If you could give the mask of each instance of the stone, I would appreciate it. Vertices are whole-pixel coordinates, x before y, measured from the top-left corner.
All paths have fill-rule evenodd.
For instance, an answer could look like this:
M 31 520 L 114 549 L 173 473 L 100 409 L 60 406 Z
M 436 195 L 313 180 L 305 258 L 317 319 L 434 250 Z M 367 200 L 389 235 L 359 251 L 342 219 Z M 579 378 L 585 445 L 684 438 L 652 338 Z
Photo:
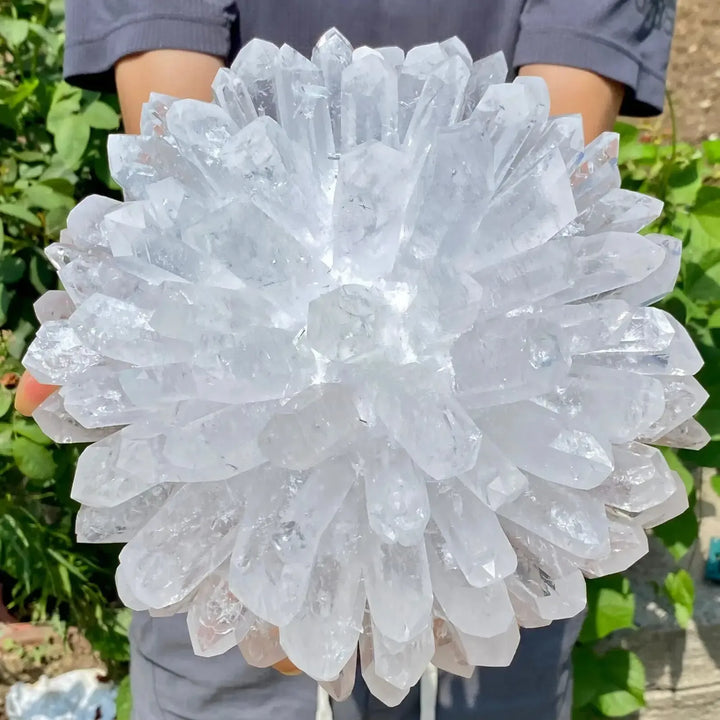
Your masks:
M 364 485 L 368 523 L 371 529 L 380 537 L 391 543 L 398 543 L 407 547 L 416 545 L 422 541 L 430 515 L 430 508 L 425 475 L 415 467 L 407 454 L 398 448 L 386 443 L 378 445 L 376 454 L 369 456 L 363 466 Z
M 220 655 L 236 647 L 238 643 L 237 636 L 243 637 L 250 629 L 254 618 L 229 590 L 227 584 L 227 568 L 223 566 L 202 581 L 189 606 L 187 616 L 188 629 L 194 652 L 201 657 L 210 657 Z
M 258 115 L 278 119 L 277 98 L 275 83 L 275 70 L 279 49 L 273 44 L 258 38 L 253 38 L 238 52 L 231 66 L 231 70 L 244 84 Z
M 470 75 L 466 89 L 464 102 L 460 117 L 465 120 L 470 116 L 491 84 L 500 84 L 505 82 L 508 72 L 507 62 L 502 52 L 497 52 L 492 55 L 474 62 L 471 67 Z
M 52 321 L 66 320 L 76 308 L 67 292 L 60 290 L 50 290 L 43 295 L 34 303 L 33 308 L 37 318 L 40 323 L 46 323 Z
M 122 543 L 117 592 L 128 607 L 161 618 L 185 612 L 194 653 L 206 657 L 239 650 L 251 665 L 267 668 L 287 657 L 339 701 L 351 695 L 358 665 L 371 694 L 389 706 L 399 705 L 430 663 L 469 679 L 476 666 L 505 667 L 513 660 L 522 629 L 577 615 L 586 606 L 585 578 L 623 572 L 649 550 L 645 531 L 687 511 L 688 491 L 656 445 L 699 449 L 710 437 L 695 418 L 709 396 L 695 379 L 703 361 L 685 327 L 654 304 L 673 289 L 679 269 L 681 240 L 640 232 L 662 213 L 660 201 L 619 187 L 619 136 L 606 132 L 585 147 L 581 116 L 550 117 L 549 89 L 541 79 L 522 76 L 507 84 L 508 66 L 500 53 L 475 61 L 458 37 L 412 49 L 355 47 L 334 27 L 321 36 L 308 59 L 290 46 L 251 39 L 213 81 L 211 103 L 152 94 L 142 110 L 139 136 L 112 135 L 108 147 L 111 173 L 125 193 L 123 202 L 91 195 L 69 213 L 67 229 L 45 251 L 62 285 L 34 304 L 41 326 L 23 361 L 38 380 L 60 386 L 34 413 L 40 427 L 54 442 L 85 442 L 73 483 L 79 541 Z
M 348 662 L 335 679 L 328 681 L 322 681 L 318 684 L 328 693 L 331 698 L 337 702 L 341 702 L 349 698 L 355 683 L 357 666 L 358 662 L 357 657 L 357 651 L 355 651 Z
M 577 426 L 571 417 L 559 415 L 535 402 L 519 402 L 477 412 L 478 423 L 503 453 L 522 469 L 556 483 L 579 489 L 590 489 L 600 484 L 613 470 L 612 447 L 608 439 L 597 437 L 588 430 Z
M 226 68 L 220 68 L 212 84 L 213 96 L 216 104 L 225 111 L 237 126 L 240 129 L 259 116 L 246 85 L 242 78 Z
M 121 551 L 120 561 L 128 576 L 133 577 L 133 588 L 138 598 L 153 607 L 162 607 L 176 603 L 185 598 L 206 577 L 230 555 L 234 538 L 233 531 L 242 519 L 243 503 L 239 491 L 243 480 L 201 484 L 189 484 L 179 489 Z
M 318 681 L 332 683 L 337 679 L 340 687 L 336 687 L 335 693 L 342 695 L 347 684 L 347 664 L 355 657 L 367 599 L 361 581 L 360 549 L 359 540 L 360 517 L 356 503 L 347 503 L 338 513 L 321 537 L 315 564 L 310 577 L 307 594 L 300 612 L 287 624 L 280 629 L 280 643 L 292 661 Z
M 401 243 L 402 214 L 409 199 L 409 195 L 397 192 L 397 187 L 402 185 L 403 178 L 410 170 L 410 164 L 405 154 L 380 142 L 370 140 L 341 156 L 333 207 L 333 221 L 335 229 L 333 244 L 333 266 L 351 278 L 371 281 L 391 272 Z
M 64 399 L 57 393 L 53 393 L 34 410 L 33 417 L 44 434 L 57 443 L 88 443 L 101 439 L 112 433 L 119 428 L 112 427 L 102 427 L 89 429 L 83 426 L 65 407 Z
M 24 359 L 25 366 L 39 382 L 60 385 L 65 383 L 74 375 L 79 374 L 101 362 L 104 356 L 86 346 L 69 323 L 63 320 L 45 322 L 38 331 L 36 338 Z
M 345 151 L 370 140 L 380 141 L 392 147 L 398 146 L 398 89 L 397 76 L 382 56 L 368 55 L 345 68 L 342 73 L 341 96 L 341 148 Z
M 130 499 L 111 508 L 96 508 L 85 504 L 78 512 L 75 529 L 78 541 L 86 543 L 121 543 L 128 542 L 165 502 L 176 488 L 170 482 L 153 487 Z
M 477 323 L 473 329 L 458 338 L 451 350 L 457 391 L 469 407 L 480 407 L 529 399 L 540 395 L 563 383 L 570 370 L 571 358 L 564 338 L 559 328 L 542 318 L 528 318 L 520 316 L 487 323 Z M 512 365 L 507 361 L 510 354 L 514 355 Z
M 460 113 L 470 73 L 467 65 L 459 55 L 454 55 L 437 67 L 429 74 L 417 99 L 416 105 L 403 140 L 404 148 L 417 156 L 427 151 L 432 143 L 436 132 L 440 129 L 455 123 Z
M 320 68 L 323 78 L 323 82 L 328 94 L 328 106 L 335 145 L 339 148 L 341 141 L 341 94 L 343 70 L 352 62 L 353 50 L 352 45 L 336 28 L 332 28 L 322 35 L 313 49 L 312 54 L 312 62 Z
M 386 637 L 397 642 L 406 642 L 417 636 L 430 624 L 433 598 L 427 555 L 423 543 L 408 547 L 388 542 L 371 531 L 367 535 L 364 556 L 363 574 L 369 607 L 375 622 Z

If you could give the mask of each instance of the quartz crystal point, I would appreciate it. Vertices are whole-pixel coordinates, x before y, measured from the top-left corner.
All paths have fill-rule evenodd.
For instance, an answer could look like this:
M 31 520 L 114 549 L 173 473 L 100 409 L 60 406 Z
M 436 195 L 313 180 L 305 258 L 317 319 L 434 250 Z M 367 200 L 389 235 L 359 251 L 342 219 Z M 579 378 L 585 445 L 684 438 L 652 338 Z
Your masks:
M 357 47 L 331 28 L 307 58 L 290 47 L 252 39 L 214 80 L 211 104 L 154 94 L 143 108 L 140 136 L 112 136 L 109 146 L 111 172 L 126 194 L 124 203 L 92 195 L 73 209 L 59 241 L 46 251 L 65 289 L 49 292 L 34 305 L 41 325 L 24 363 L 39 381 L 61 385 L 34 413 L 39 425 L 54 441 L 89 443 L 77 466 L 73 495 L 81 504 L 76 530 L 81 541 L 125 543 L 116 582 L 126 605 L 161 616 L 184 612 L 196 654 L 210 657 L 238 646 L 249 663 L 266 668 L 286 656 L 340 700 L 351 694 L 358 663 L 371 692 L 390 706 L 401 701 L 429 663 L 469 678 L 474 666 L 510 664 L 523 627 L 537 627 L 578 613 L 585 604 L 584 578 L 623 571 L 647 551 L 646 529 L 676 516 L 689 505 L 685 488 L 656 446 L 700 448 L 708 435 L 693 418 L 708 397 L 694 377 L 703 362 L 683 326 L 652 304 L 672 290 L 679 268 L 681 241 L 638 233 L 662 211 L 659 201 L 619 188 L 617 135 L 606 132 L 585 148 L 580 116 L 550 117 L 547 87 L 535 77 L 505 82 L 508 68 L 501 54 L 474 61 L 458 38 L 410 49 Z

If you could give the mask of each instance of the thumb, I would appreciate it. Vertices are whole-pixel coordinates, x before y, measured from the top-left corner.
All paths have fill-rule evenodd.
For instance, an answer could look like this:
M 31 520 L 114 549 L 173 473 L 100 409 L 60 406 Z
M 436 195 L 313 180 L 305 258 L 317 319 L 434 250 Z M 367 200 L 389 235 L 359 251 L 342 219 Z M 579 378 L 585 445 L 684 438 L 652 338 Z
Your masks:
M 15 400 L 15 407 L 18 412 L 29 417 L 39 405 L 50 395 L 58 389 L 58 386 L 43 384 L 39 382 L 29 373 L 25 372 L 20 380 L 16 391 Z
M 285 659 L 273 665 L 273 668 L 282 674 L 288 676 L 292 676 L 301 674 L 301 672 L 289 659 L 285 658 Z

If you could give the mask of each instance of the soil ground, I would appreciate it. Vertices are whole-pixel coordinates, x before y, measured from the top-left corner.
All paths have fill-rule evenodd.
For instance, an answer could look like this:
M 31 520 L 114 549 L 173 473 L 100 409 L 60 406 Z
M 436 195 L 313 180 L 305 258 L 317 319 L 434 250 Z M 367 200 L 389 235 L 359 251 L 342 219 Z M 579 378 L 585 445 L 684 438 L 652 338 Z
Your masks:
M 70 629 L 64 642 L 51 628 L 19 623 L 6 624 L 2 623 L 0 627 L 0 720 L 6 720 L 5 707 L 5 697 L 9 689 L 14 683 L 22 681 L 32 683 L 38 680 L 41 675 L 55 676 L 71 670 L 95 668 L 103 670 L 103 666 L 86 639 L 74 628 Z
M 678 0 L 675 35 L 668 77 L 668 87 L 674 103 L 679 138 L 689 142 L 695 142 L 714 137 L 720 137 L 720 2 L 716 0 Z M 660 122 L 663 128 L 669 130 L 671 125 L 667 111 Z M 660 4 L 671 5 L 673 0 L 652 0 Z

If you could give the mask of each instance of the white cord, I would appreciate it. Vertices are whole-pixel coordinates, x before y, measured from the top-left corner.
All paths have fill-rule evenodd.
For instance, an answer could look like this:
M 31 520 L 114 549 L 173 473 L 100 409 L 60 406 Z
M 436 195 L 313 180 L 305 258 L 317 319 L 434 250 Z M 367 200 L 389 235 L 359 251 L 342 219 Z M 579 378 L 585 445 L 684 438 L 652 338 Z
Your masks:
M 317 707 L 316 720 L 332 720 L 333 716 L 328 693 L 323 688 L 318 685 L 317 702 Z
M 438 675 L 437 668 L 430 664 L 421 678 L 420 689 L 421 690 L 420 703 L 421 707 L 420 720 L 435 720 L 436 716 L 436 709 L 438 682 Z
M 421 707 L 420 720 L 435 720 L 436 714 L 437 689 L 438 681 L 437 669 L 433 666 L 429 665 L 422 677 L 420 683 L 420 703 Z M 324 689 L 318 686 L 316 720 L 332 720 L 333 716 L 328 694 Z

